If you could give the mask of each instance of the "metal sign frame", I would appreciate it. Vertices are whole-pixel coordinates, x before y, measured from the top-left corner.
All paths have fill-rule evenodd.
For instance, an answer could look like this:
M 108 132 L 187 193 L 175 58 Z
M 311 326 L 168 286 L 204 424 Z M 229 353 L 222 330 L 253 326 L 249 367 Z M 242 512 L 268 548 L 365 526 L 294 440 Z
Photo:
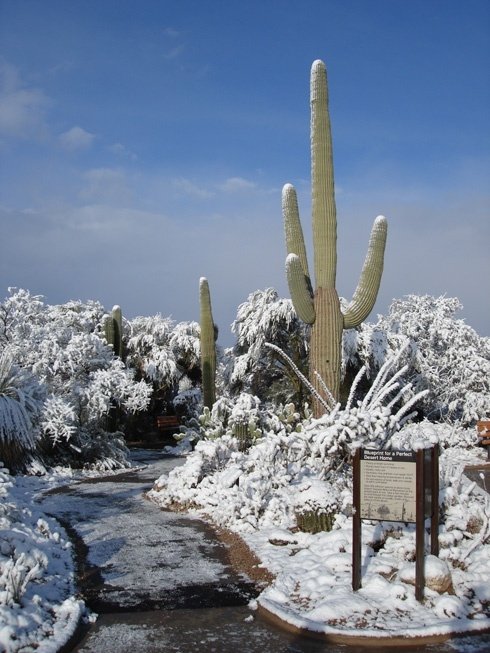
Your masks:
M 439 449 L 437 445 L 414 452 L 416 469 L 416 494 L 415 498 L 416 512 L 415 522 L 416 528 L 416 563 L 415 594 L 417 601 L 423 601 L 425 582 L 425 539 L 426 535 L 425 524 L 426 518 L 430 518 L 430 551 L 432 555 L 438 556 L 439 552 L 438 533 L 439 527 L 439 507 L 438 503 L 439 487 Z M 361 463 L 365 451 L 369 451 L 368 458 L 377 453 L 376 461 L 383 465 L 393 464 L 393 457 L 398 455 L 402 458 L 407 456 L 407 452 L 395 451 L 369 450 L 360 448 L 356 450 L 353 460 L 353 531 L 352 554 L 352 587 L 355 592 L 361 588 L 361 555 L 362 533 L 361 500 Z M 385 521 L 371 516 L 370 520 Z M 405 523 L 403 520 L 389 520 Z

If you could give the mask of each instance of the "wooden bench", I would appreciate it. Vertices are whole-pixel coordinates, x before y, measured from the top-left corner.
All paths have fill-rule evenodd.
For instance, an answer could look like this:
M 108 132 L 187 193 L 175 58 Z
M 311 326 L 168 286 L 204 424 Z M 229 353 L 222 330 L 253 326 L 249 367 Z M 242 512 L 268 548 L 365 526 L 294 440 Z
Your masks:
M 167 415 L 163 416 L 157 416 L 156 421 L 157 419 L 157 429 L 164 432 L 171 431 L 175 431 L 179 429 L 180 425 L 180 418 L 176 415 Z
M 476 423 L 477 434 L 480 440 L 480 444 L 487 447 L 487 456 L 490 461 L 490 420 L 481 420 Z

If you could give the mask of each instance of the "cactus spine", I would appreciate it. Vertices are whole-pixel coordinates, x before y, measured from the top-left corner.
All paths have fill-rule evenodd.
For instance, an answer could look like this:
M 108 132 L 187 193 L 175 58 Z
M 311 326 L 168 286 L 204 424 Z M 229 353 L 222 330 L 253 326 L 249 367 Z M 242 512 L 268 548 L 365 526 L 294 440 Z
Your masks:
M 216 398 L 215 384 L 216 368 L 216 348 L 215 344 L 216 332 L 212 314 L 211 301 L 209 287 L 207 279 L 203 277 L 200 280 L 200 324 L 201 358 L 202 381 L 203 405 L 211 410 Z
M 329 400 L 315 372 L 324 380 L 335 401 L 339 401 L 340 391 L 342 331 L 357 326 L 369 315 L 375 303 L 382 275 L 387 229 L 386 219 L 379 215 L 374 222 L 364 264 L 356 291 L 346 310 L 342 312 L 336 286 L 337 248 L 337 229 L 331 132 L 328 108 L 328 97 L 326 67 L 322 61 L 317 60 L 312 64 L 310 81 L 311 135 L 312 218 L 313 229 L 315 287 L 314 292 L 308 266 L 306 251 L 295 189 L 290 183 L 283 187 L 282 204 L 287 249 L 286 270 L 291 297 L 298 316 L 312 327 L 310 346 L 310 381 L 320 395 Z M 315 416 L 320 416 L 324 410 L 319 402 L 315 400 L 313 408 Z

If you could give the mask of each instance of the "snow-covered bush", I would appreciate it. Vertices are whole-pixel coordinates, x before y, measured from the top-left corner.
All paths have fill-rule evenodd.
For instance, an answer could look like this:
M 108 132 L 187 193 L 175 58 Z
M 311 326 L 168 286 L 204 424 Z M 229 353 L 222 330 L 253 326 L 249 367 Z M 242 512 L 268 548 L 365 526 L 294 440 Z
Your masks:
M 418 422 L 414 422 L 408 425 L 398 433 L 393 436 L 391 440 L 394 449 L 408 449 L 413 448 L 414 443 L 421 440 L 425 440 L 438 442 L 439 446 L 442 451 L 446 450 L 451 451 L 459 456 L 464 454 L 465 450 L 470 453 L 476 451 L 475 448 L 478 444 L 478 436 L 475 428 L 464 427 L 459 423 L 444 423 L 430 422 L 427 418 Z
M 75 599 L 74 575 L 71 545 L 55 520 L 48 517 L 37 508 L 35 503 L 26 504 L 23 487 L 17 488 L 17 482 L 0 463 L 0 650 L 9 653 L 39 649 L 53 651 L 59 649 L 74 633 L 85 610 L 83 602 Z
M 214 404 L 212 410 L 206 407 L 202 407 L 202 412 L 187 421 L 186 426 L 181 428 L 181 433 L 174 436 L 180 441 L 186 441 L 194 444 L 202 439 L 209 439 L 214 440 L 225 435 L 237 438 L 239 449 L 246 449 L 264 434 L 272 432 L 277 433 L 284 429 L 288 433 L 299 427 L 301 420 L 301 415 L 296 410 L 294 404 L 274 406 L 261 402 L 259 398 L 243 391 L 238 396 L 233 398 L 222 396 Z
M 388 316 L 380 316 L 376 324 L 362 324 L 358 331 L 346 332 L 344 340 L 344 366 L 350 363 L 355 366 L 365 364 L 372 376 L 388 357 L 409 343 L 407 350 L 407 361 L 410 367 L 405 378 L 413 384 L 415 390 L 428 389 L 427 394 L 420 406 L 423 415 L 432 421 L 445 420 L 467 425 L 490 414 L 490 338 L 480 336 L 462 320 L 455 317 L 455 313 L 462 308 L 460 302 L 454 298 L 410 295 L 402 300 L 393 301 Z
M 291 526 L 295 521 L 296 515 L 313 510 L 329 515 L 329 521 L 333 523 L 335 515 L 348 507 L 351 483 L 350 462 L 354 449 L 360 446 L 390 448 L 391 439 L 410 416 L 413 405 L 422 398 L 423 393 L 413 394 L 411 387 L 402 385 L 400 379 L 407 369 L 403 367 L 395 372 L 399 356 L 387 361 L 374 381 L 370 393 L 354 403 L 355 386 L 345 409 L 338 404 L 320 419 L 309 418 L 299 423 L 299 416 L 291 407 L 276 414 L 270 409 L 262 409 L 258 398 L 244 396 L 235 410 L 231 400 L 217 402 L 202 425 L 206 438 L 199 441 L 185 464 L 158 480 L 150 496 L 163 505 L 179 502 L 200 506 L 205 510 L 211 506 L 221 524 L 234 525 L 239 521 L 241 528 L 258 528 L 264 525 Z M 248 449 L 241 447 L 233 426 L 248 417 L 261 432 Z M 311 488 L 318 487 L 317 482 L 330 484 L 329 492 L 314 492 L 315 504 Z M 317 503 L 323 495 L 323 505 Z
M 101 332 L 101 323 L 104 313 L 103 307 L 96 302 L 72 302 L 59 306 L 51 306 L 43 303 L 40 297 L 33 296 L 24 290 L 10 289 L 10 294 L 0 306 L 0 350 L 8 350 L 10 359 L 15 363 L 15 373 L 22 381 L 21 391 L 17 382 L 17 415 L 29 416 L 10 438 L 19 443 L 28 442 L 34 456 L 47 462 L 56 461 L 77 465 L 101 463 L 96 454 L 96 444 L 103 444 L 101 450 L 107 451 L 107 439 L 111 440 L 108 465 L 112 467 L 115 460 L 123 461 L 125 455 L 125 447 L 115 453 L 121 439 L 107 435 L 110 417 L 116 408 L 129 413 L 144 409 L 148 403 L 151 389 L 144 381 L 134 382 L 133 373 L 112 352 Z M 15 406 L 11 397 L 3 401 L 3 405 Z M 83 451 L 90 451 L 89 459 L 82 456 Z
M 191 389 L 200 379 L 200 328 L 196 322 L 183 322 L 176 324 L 170 319 L 157 315 L 149 317 L 138 317 L 131 321 L 129 326 L 130 332 L 127 342 L 127 364 L 135 369 L 139 377 L 152 384 L 153 390 L 152 405 L 149 412 L 161 412 L 166 411 L 179 393 Z M 182 412 L 187 412 L 181 402 L 180 408 Z
M 173 353 L 169 346 L 169 342 L 174 323 L 170 318 L 163 318 L 160 314 L 150 317 L 138 317 L 132 320 L 130 326 L 131 334 L 127 342 L 128 354 L 128 359 L 133 367 L 144 377 L 155 383 L 158 387 L 171 386 L 177 378 L 177 367 Z
M 488 573 L 485 577 L 485 566 L 489 561 L 490 531 L 490 498 L 487 492 L 480 489 L 475 482 L 469 480 L 464 474 L 465 462 L 456 459 L 452 450 L 446 450 L 441 457 L 440 507 L 443 518 L 443 528 L 439 536 L 440 550 L 439 557 L 448 563 L 452 571 L 453 580 L 460 586 L 459 597 L 471 597 L 487 614 L 490 607 L 490 593 L 488 589 Z
M 7 347 L 0 352 L 0 456 L 14 469 L 22 468 L 36 447 L 39 435 L 36 423 L 43 404 L 44 393 L 42 388 L 33 375 L 15 365 L 12 350 Z
M 252 292 L 246 301 L 239 306 L 236 319 L 231 326 L 237 339 L 225 378 L 228 391 L 234 395 L 244 392 L 257 396 L 263 401 L 270 401 L 277 405 L 292 403 L 301 407 L 305 400 L 303 387 L 294 374 L 275 353 L 264 346 L 268 342 L 273 343 L 287 353 L 299 368 L 304 370 L 307 363 L 308 326 L 299 320 L 289 299 L 281 299 L 273 288 Z

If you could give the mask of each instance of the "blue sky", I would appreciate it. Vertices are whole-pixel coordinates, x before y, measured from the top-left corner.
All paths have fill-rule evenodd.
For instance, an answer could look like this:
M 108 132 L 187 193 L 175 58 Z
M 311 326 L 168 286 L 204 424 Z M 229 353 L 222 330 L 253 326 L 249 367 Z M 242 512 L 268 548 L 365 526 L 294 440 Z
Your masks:
M 221 345 L 233 344 L 229 328 L 239 304 L 255 289 L 273 287 L 288 297 L 284 268 L 285 251 L 281 213 L 281 187 L 288 181 L 297 187 L 305 235 L 310 239 L 309 70 L 314 59 L 324 59 L 328 70 L 338 214 L 338 293 L 350 299 L 357 283 L 373 220 L 379 213 L 388 216 L 389 228 L 384 274 L 377 304 L 370 319 L 387 311 L 392 299 L 411 293 L 456 296 L 465 305 L 461 316 L 482 335 L 490 335 L 489 212 L 490 1 L 486 0 L 265 0 L 248 2 L 171 0 L 0 0 L 0 284 L 3 298 L 9 286 L 23 287 L 55 304 L 74 299 L 98 299 L 108 308 L 118 303 L 127 317 L 159 313 L 179 320 L 198 320 L 199 277 L 208 277 Z

